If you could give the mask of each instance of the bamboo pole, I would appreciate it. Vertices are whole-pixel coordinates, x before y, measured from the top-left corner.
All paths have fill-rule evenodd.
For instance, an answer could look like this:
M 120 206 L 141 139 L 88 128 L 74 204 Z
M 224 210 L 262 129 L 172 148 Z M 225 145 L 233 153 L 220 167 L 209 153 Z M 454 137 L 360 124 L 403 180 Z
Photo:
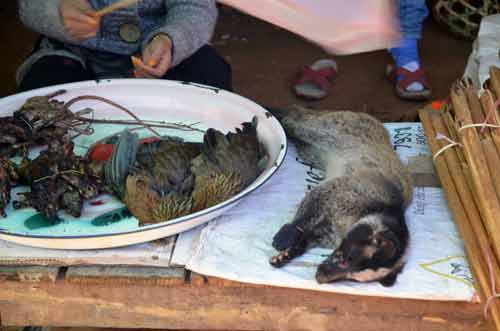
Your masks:
M 469 79 L 465 79 L 463 80 L 465 87 L 465 93 L 470 109 L 473 124 L 474 123 L 482 123 L 486 120 L 485 113 L 483 112 L 483 108 L 479 99 L 476 91 L 471 80 Z M 479 132 L 480 128 L 475 129 Z
M 500 204 L 497 198 L 496 192 L 491 180 L 492 177 L 487 166 L 487 161 L 482 148 L 477 131 L 472 129 L 463 129 L 459 134 L 463 148 L 464 153 L 473 179 L 473 185 L 478 197 L 480 210 L 492 244 L 496 256 L 500 258 L 500 225 L 497 221 L 500 216 Z M 451 91 L 451 98 L 455 115 L 455 119 L 459 127 L 472 124 L 472 120 L 464 91 L 460 85 L 455 84 Z
M 455 141 L 459 141 L 458 130 L 458 128 L 451 114 L 448 110 L 445 111 L 443 110 L 442 116 L 447 128 L 450 135 L 450 138 Z M 465 157 L 461 149 L 456 151 L 458 152 L 457 153 L 461 163 L 462 163 L 466 165 Z
M 490 277 L 487 262 L 484 254 L 493 254 L 488 243 L 486 231 L 482 226 L 477 206 L 473 203 L 472 194 L 464 176 L 461 165 L 456 152 L 452 149 L 448 149 L 440 156 L 436 158 L 434 162 L 437 172 L 442 184 L 453 217 L 464 242 L 465 250 L 480 295 L 483 302 L 494 293 L 490 284 Z M 430 115 L 435 111 L 428 109 L 424 109 L 419 111 L 420 118 L 433 155 L 445 145 L 436 139 L 436 133 L 440 132 L 444 134 L 448 134 L 445 123 L 439 114 Z M 493 302 L 489 311 L 492 317 L 493 322 L 498 330 L 500 330 L 500 302 Z M 494 259 L 494 279 L 498 281 L 500 277 L 498 273 L 498 263 Z M 436 123 L 436 129 L 433 127 Z
M 493 93 L 489 90 L 485 90 L 480 97 L 480 102 L 485 113 L 487 114 L 492 111 L 492 115 L 490 117 L 490 122 L 496 125 L 500 125 L 500 117 L 498 111 L 493 110 L 494 104 L 494 100 Z M 489 130 L 497 150 L 497 153 L 500 154 L 500 129 L 487 129 Z
M 492 66 L 489 71 L 490 71 L 490 77 L 489 79 L 491 88 L 496 96 L 500 96 L 500 69 L 496 67 Z
M 491 137 L 491 136 L 482 140 L 481 143 L 487 162 L 491 174 L 500 171 L 500 157 L 497 151 L 497 149 Z M 498 200 L 500 196 L 500 175 L 494 175 L 490 177 L 496 192 L 497 198 Z M 497 216 L 500 222 L 500 215 Z
M 478 206 L 473 197 L 472 187 L 467 182 L 466 169 L 463 168 L 457 156 L 457 149 L 444 152 L 443 156 L 448 167 L 449 172 L 452 177 L 462 202 L 465 211 L 470 221 L 475 233 L 484 256 L 494 256 L 490 246 L 486 230 L 482 221 Z M 435 112 L 428 115 L 435 131 L 445 135 L 449 134 L 442 118 L 438 113 Z M 495 273 L 497 276 L 498 283 L 500 286 L 500 272 L 498 260 L 496 258 L 495 261 L 494 266 L 496 266 Z M 446 144 L 443 142 L 436 142 L 436 143 L 440 149 Z
M 491 108 L 483 108 L 482 104 L 475 89 L 471 80 L 469 79 L 462 80 L 464 88 L 464 92 L 468 103 L 473 124 L 484 124 L 489 116 L 491 118 L 488 114 L 494 115 L 497 112 L 494 109 L 493 113 Z M 477 127 L 476 130 L 478 133 L 490 173 L 493 174 L 500 169 L 500 158 L 493 140 L 491 130 L 484 127 Z M 494 186 L 498 201 L 500 201 L 500 176 L 492 176 L 490 178 Z M 489 106 L 492 107 L 493 103 Z
M 473 181 L 471 172 L 469 167 L 466 161 L 462 148 L 455 149 L 455 154 L 458 160 L 454 164 L 461 169 L 466 183 L 472 196 L 473 201 L 475 202 L 476 206 L 479 206 L 479 199 L 477 193 L 474 189 Z M 441 128 L 442 133 L 447 133 L 452 140 L 457 142 L 460 141 L 458 130 L 459 129 L 452 116 L 449 108 L 445 109 L 447 110 L 442 110 L 440 115 L 442 122 L 445 126 Z

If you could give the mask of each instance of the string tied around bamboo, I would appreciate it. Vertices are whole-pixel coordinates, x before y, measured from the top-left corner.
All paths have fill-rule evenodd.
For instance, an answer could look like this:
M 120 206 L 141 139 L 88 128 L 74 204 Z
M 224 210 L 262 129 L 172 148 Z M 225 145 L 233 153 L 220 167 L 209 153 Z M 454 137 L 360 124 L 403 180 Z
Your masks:
M 500 104 L 500 98 L 493 103 L 493 104 L 488 111 L 487 115 L 484 122 L 486 125 L 490 119 L 496 111 L 497 109 Z M 483 133 L 486 127 L 483 127 L 480 132 Z
M 463 147 L 462 146 L 462 144 L 453 140 L 445 135 L 439 132 L 436 135 L 436 139 L 439 140 L 445 140 L 449 142 L 450 143 L 444 146 L 440 149 L 433 155 L 433 159 L 434 161 L 443 153 L 450 148 L 457 146 Z
M 493 265 L 490 254 L 487 254 L 487 262 L 489 275 L 490 279 L 491 289 L 492 294 L 487 298 L 483 309 L 483 313 L 486 320 L 487 318 L 489 309 L 494 300 L 500 298 L 500 294 L 496 290 L 496 285 L 495 278 L 493 272 Z
M 458 129 L 458 133 L 465 129 L 472 128 L 480 127 L 480 133 L 482 134 L 486 128 L 494 128 L 499 129 L 500 125 L 498 124 L 492 124 L 488 123 L 495 112 L 500 104 L 500 99 L 498 99 L 491 105 L 493 106 L 489 108 L 484 121 L 481 123 L 468 124 L 463 126 Z

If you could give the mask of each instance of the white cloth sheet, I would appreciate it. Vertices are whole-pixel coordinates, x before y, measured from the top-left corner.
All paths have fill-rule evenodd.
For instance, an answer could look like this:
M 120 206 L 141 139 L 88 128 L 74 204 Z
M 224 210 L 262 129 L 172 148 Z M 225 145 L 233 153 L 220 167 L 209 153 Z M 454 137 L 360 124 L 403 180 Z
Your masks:
M 387 288 L 377 283 L 367 283 L 341 282 L 333 284 L 318 285 L 314 277 L 317 266 L 331 251 L 326 249 L 314 249 L 279 270 L 270 266 L 268 261 L 276 252 L 271 245 L 272 238 L 282 224 L 291 221 L 297 206 L 310 185 L 314 185 L 314 174 L 318 173 L 297 161 L 294 147 L 290 146 L 285 162 L 275 175 L 263 186 L 245 199 L 235 208 L 207 225 L 200 233 L 199 238 L 190 244 L 195 251 L 188 260 L 185 267 L 201 274 L 250 283 L 364 295 L 383 296 L 435 300 L 471 301 L 475 298 L 471 274 L 464 256 L 462 243 L 447 208 L 442 189 L 438 188 L 415 188 L 414 200 L 407 213 L 407 221 L 412 235 L 407 264 L 393 287 Z M 430 155 L 420 124 L 414 123 L 387 124 L 391 134 L 393 143 L 401 158 L 405 161 L 415 155 Z

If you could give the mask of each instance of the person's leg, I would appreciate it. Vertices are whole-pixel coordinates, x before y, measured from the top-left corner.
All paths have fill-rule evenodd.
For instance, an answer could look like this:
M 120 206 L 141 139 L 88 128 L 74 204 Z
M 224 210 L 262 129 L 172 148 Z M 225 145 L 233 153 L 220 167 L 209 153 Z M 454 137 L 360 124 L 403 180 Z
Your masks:
M 205 45 L 192 55 L 175 67 L 169 70 L 163 78 L 166 79 L 183 81 L 197 83 L 211 86 L 230 91 L 232 90 L 232 71 L 230 66 L 211 46 Z
M 33 63 L 20 82 L 17 88 L 17 92 L 21 92 L 29 90 L 54 85 L 94 79 L 92 78 L 92 74 L 83 67 L 81 63 L 73 59 L 63 56 L 52 55 L 48 56 L 45 56 Z
M 411 72 L 415 72 L 420 71 L 420 61 L 418 49 L 418 41 L 422 36 L 422 26 L 423 22 L 428 15 L 428 11 L 425 0 L 398 0 L 398 7 L 400 23 L 401 39 L 396 47 L 389 49 L 397 68 L 402 68 Z M 422 91 L 427 88 L 420 81 L 415 81 L 405 87 L 408 92 L 417 92 Z
M 398 0 L 398 9 L 400 21 L 400 30 L 403 38 L 414 39 L 421 39 L 422 35 L 422 28 L 423 22 L 428 15 L 428 9 L 425 0 Z

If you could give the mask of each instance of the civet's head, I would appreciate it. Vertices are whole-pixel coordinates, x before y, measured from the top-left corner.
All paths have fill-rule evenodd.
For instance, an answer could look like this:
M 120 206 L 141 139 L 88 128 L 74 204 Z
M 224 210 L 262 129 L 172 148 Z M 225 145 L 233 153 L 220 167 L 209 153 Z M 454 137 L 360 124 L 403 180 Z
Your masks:
M 396 280 L 397 275 L 401 270 L 404 264 L 405 253 L 409 242 L 408 232 L 404 218 L 404 211 L 395 209 L 396 210 L 384 210 L 366 215 L 359 220 L 348 233 L 339 246 L 318 268 L 316 278 L 319 283 L 326 283 L 344 280 L 352 280 L 362 282 L 378 281 L 385 286 L 392 286 Z

